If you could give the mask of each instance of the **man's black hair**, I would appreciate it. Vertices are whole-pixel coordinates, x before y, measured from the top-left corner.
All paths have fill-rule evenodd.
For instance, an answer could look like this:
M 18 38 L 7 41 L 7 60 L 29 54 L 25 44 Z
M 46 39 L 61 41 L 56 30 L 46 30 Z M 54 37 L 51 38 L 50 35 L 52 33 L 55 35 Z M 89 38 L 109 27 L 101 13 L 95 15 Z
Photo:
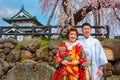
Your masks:
M 83 23 L 81 27 L 82 27 L 82 30 L 84 26 L 89 26 L 91 29 L 91 25 L 88 23 Z

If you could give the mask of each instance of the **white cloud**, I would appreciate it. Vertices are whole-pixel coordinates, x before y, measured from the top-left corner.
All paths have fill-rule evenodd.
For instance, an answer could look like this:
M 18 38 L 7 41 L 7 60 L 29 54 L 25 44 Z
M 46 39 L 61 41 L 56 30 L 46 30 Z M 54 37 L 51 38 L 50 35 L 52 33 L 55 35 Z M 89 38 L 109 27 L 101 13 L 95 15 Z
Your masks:
M 6 17 L 13 16 L 16 12 L 17 10 L 9 8 L 2 8 L 4 9 L 0 9 L 0 16 L 4 17 L 8 16 Z

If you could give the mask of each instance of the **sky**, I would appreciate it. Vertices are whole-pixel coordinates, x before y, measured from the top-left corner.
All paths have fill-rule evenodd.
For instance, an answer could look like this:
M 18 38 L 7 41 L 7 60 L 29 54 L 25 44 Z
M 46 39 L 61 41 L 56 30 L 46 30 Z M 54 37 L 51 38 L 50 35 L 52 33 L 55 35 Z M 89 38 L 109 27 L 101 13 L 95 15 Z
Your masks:
M 49 15 L 43 16 L 41 10 L 40 9 L 39 0 L 0 0 L 0 26 L 5 26 L 10 25 L 1 19 L 4 17 L 6 18 L 7 17 L 11 17 L 18 13 L 22 7 L 23 5 L 24 7 L 24 9 L 29 12 L 32 16 L 36 16 L 39 22 L 40 22 L 44 25 L 46 25 Z M 55 21 L 51 21 L 51 25 L 55 25 Z

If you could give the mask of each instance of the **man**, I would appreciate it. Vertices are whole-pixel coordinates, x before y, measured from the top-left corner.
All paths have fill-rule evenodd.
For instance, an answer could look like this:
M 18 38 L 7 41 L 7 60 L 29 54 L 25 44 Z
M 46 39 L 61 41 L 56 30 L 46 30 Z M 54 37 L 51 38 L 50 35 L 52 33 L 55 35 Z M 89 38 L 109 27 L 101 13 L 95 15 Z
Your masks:
M 78 41 L 83 47 L 86 53 L 87 60 L 88 62 L 87 61 L 86 74 L 86 80 L 100 80 L 100 78 L 103 74 L 103 65 L 107 63 L 108 63 L 107 59 L 102 46 L 100 42 L 98 42 L 100 41 L 94 38 L 90 35 L 92 31 L 91 29 L 91 25 L 88 23 L 84 23 L 82 26 L 82 31 L 83 37 L 78 40 Z

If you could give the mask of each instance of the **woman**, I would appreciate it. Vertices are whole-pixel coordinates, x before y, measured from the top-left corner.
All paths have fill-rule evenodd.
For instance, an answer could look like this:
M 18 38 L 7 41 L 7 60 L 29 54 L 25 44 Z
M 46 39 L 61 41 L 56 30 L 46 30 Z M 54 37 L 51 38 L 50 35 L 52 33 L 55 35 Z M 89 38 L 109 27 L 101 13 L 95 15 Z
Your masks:
M 76 42 L 77 36 L 78 38 L 78 33 L 77 29 L 73 28 L 71 28 L 68 32 L 67 34 L 69 41 L 60 45 L 59 50 L 57 54 L 54 58 L 54 60 L 55 60 L 57 64 L 56 65 L 57 70 L 55 71 L 53 80 L 84 80 L 85 73 L 84 70 L 84 66 L 86 61 L 85 54 L 85 53 L 82 47 L 79 43 Z

